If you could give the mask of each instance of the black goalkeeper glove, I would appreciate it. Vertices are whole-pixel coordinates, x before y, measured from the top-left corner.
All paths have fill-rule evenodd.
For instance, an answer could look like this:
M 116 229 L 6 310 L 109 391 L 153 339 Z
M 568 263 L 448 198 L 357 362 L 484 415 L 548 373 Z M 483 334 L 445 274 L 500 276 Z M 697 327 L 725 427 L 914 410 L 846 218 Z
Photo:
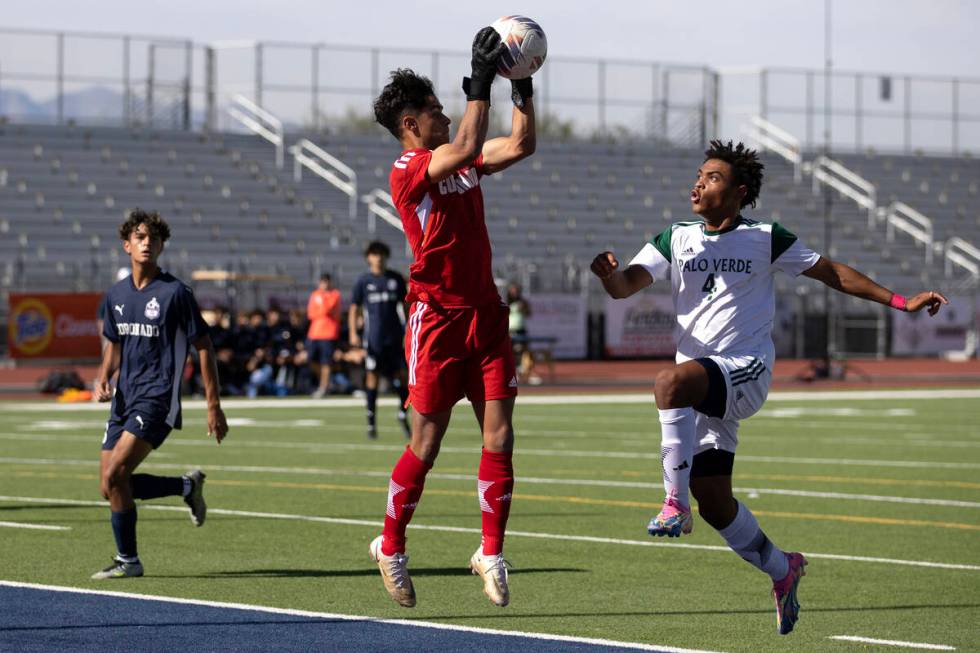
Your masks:
M 512 93 L 511 98 L 515 106 L 520 109 L 523 109 L 528 101 L 533 97 L 533 89 L 531 77 L 526 78 L 511 80 L 512 88 Z
M 497 72 L 497 64 L 500 56 L 506 47 L 501 41 L 499 34 L 493 28 L 488 26 L 480 30 L 475 36 L 472 47 L 471 70 L 471 77 L 464 77 L 463 88 L 468 100 L 483 100 L 489 102 L 490 98 L 492 82 Z

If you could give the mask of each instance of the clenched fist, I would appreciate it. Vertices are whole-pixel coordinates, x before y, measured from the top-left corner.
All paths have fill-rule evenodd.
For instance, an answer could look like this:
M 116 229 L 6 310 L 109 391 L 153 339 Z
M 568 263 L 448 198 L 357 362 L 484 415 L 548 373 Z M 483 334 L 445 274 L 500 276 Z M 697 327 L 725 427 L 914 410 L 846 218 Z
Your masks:
M 609 251 L 605 251 L 596 256 L 591 263 L 591 272 L 601 279 L 605 279 L 612 275 L 619 267 L 619 263 L 614 254 Z

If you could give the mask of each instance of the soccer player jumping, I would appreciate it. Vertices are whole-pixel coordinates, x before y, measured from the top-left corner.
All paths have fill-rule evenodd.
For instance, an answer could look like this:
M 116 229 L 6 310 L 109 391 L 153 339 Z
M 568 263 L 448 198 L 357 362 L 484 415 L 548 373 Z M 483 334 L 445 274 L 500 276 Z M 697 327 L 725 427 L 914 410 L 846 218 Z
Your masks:
M 510 136 L 486 140 L 491 86 L 504 45 L 491 27 L 478 31 L 472 47 L 472 73 L 462 84 L 468 100 L 454 140 L 449 139 L 449 122 L 429 80 L 406 69 L 396 70 L 374 104 L 375 118 L 399 140 L 403 149 L 390 174 L 391 193 L 415 259 L 410 268 L 407 302 L 412 302 L 404 344 L 408 358 L 409 394 L 413 412 L 411 442 L 392 471 L 383 533 L 370 544 L 371 557 L 378 562 L 386 589 L 394 600 L 406 608 L 416 605 L 415 592 L 406 566 L 405 531 L 423 491 L 424 479 L 435 461 L 455 403 L 465 395 L 470 400 L 484 439 L 477 486 L 482 518 L 482 543 L 470 560 L 470 569 L 484 581 L 484 591 L 494 604 L 504 607 L 509 601 L 508 578 L 502 548 L 513 485 L 513 437 L 512 414 L 518 385 L 508 331 L 508 310 L 496 290 L 491 268 L 491 248 L 485 223 L 480 177 L 504 169 L 531 154 L 536 146 L 531 79 L 512 82 L 513 116 Z
M 675 223 L 646 244 L 623 271 L 613 252 L 601 252 L 590 266 L 611 298 L 627 298 L 654 282 L 670 277 L 677 320 L 675 329 L 676 365 L 657 374 L 654 389 L 662 436 L 662 465 L 666 497 L 661 512 L 649 521 L 648 531 L 651 535 L 676 537 L 693 529 L 693 519 L 689 505 L 689 491 L 698 502 L 699 515 L 718 531 L 735 552 L 772 578 L 778 633 L 789 634 L 798 618 L 797 588 L 807 562 L 801 553 L 784 553 L 768 539 L 749 509 L 732 496 L 732 475 L 739 422 L 759 411 L 768 394 L 775 355 L 771 334 L 775 307 L 773 281 L 775 271 L 811 277 L 841 292 L 913 313 L 926 308 L 934 316 L 947 298 L 935 291 L 922 292 L 908 299 L 883 287 L 852 268 L 812 252 L 779 223 L 765 224 L 742 216 L 743 207 L 754 206 L 762 187 L 763 167 L 754 150 L 712 140 L 690 195 L 692 210 L 701 220 Z
M 132 275 L 110 287 L 103 304 L 103 334 L 108 340 L 94 390 L 98 402 L 112 401 L 102 445 L 100 478 L 102 495 L 110 502 L 112 527 L 118 551 L 111 565 L 91 576 L 96 580 L 143 576 L 143 567 L 137 554 L 136 537 L 137 513 L 134 498 L 143 500 L 169 496 L 183 496 L 195 526 L 203 525 L 207 510 L 203 495 L 204 474 L 197 469 L 181 477 L 166 477 L 133 473 L 143 460 L 166 439 L 172 428 L 181 429 L 180 385 L 190 343 L 198 350 L 206 395 L 208 433 L 220 444 L 229 429 L 220 405 L 218 376 L 212 342 L 191 289 L 158 266 L 157 261 L 170 234 L 169 225 L 157 214 L 135 209 L 118 229 L 124 249 L 131 259 Z M 114 392 L 109 383 L 117 370 L 119 374 Z

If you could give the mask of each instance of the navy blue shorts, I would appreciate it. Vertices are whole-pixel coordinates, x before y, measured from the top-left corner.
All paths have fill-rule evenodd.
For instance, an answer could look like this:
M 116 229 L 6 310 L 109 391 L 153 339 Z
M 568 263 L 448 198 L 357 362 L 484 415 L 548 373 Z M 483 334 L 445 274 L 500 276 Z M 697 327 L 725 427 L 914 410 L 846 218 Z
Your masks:
M 400 342 L 389 346 L 376 348 L 369 345 L 365 359 L 365 370 L 381 375 L 390 376 L 406 368 L 406 361 L 403 347 Z
M 113 415 L 107 423 L 102 445 L 102 450 L 112 450 L 120 439 L 124 431 L 128 431 L 138 438 L 147 442 L 155 449 L 161 445 L 171 432 L 172 428 L 166 421 L 166 414 L 146 413 L 137 411 L 133 411 L 124 419 Z
M 337 340 L 315 339 L 308 339 L 307 344 L 310 362 L 326 365 L 332 364 L 333 360 L 333 355 L 337 345 Z

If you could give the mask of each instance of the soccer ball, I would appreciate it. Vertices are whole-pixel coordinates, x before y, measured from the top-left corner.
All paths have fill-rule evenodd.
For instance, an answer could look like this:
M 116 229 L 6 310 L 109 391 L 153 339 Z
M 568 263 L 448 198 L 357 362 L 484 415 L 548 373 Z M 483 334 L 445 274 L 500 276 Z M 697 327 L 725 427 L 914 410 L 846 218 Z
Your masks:
M 499 34 L 503 43 L 507 46 L 498 63 L 498 73 L 503 77 L 510 79 L 521 79 L 529 77 L 543 66 L 547 51 L 547 40 L 544 32 L 537 22 L 524 16 L 514 15 L 501 17 L 491 25 Z

